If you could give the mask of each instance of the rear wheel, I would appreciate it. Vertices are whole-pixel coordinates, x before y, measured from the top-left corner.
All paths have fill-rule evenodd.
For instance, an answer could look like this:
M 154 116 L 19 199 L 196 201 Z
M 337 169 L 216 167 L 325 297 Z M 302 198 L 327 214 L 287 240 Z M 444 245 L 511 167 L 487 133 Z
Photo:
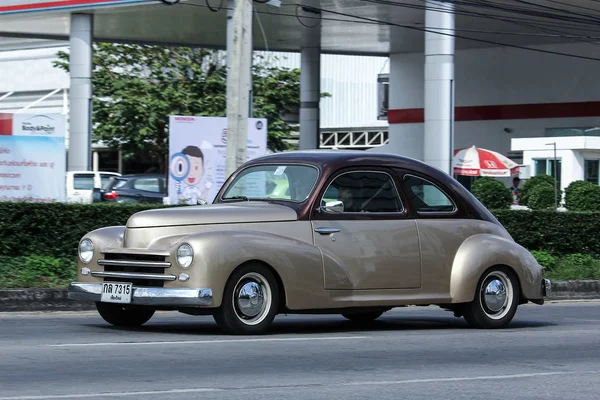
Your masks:
M 279 288 L 275 277 L 269 268 L 260 264 L 249 264 L 235 271 L 229 279 L 226 285 L 221 306 L 215 311 L 214 318 L 220 328 L 228 334 L 260 334 L 265 332 L 277 314 L 279 305 Z
M 150 320 L 154 314 L 155 310 L 143 307 L 110 303 L 96 302 L 96 307 L 101 317 L 110 324 L 117 326 L 140 326 Z
M 478 284 L 476 294 L 473 301 L 465 305 L 463 311 L 465 320 L 472 326 L 478 328 L 502 328 L 509 324 L 515 315 L 520 299 L 520 286 L 517 277 L 512 271 L 507 268 L 501 267 L 495 267 L 488 270 L 481 278 Z

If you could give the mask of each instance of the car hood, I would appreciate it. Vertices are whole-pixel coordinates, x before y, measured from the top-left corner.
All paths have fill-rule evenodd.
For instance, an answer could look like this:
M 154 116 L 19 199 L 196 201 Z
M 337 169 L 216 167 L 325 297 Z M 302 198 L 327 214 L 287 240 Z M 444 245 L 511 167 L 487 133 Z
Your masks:
M 139 228 L 173 226 L 192 225 L 220 224 L 266 222 L 295 221 L 298 217 L 296 211 L 289 207 L 261 202 L 237 202 L 229 204 L 211 204 L 195 206 L 186 206 L 148 210 L 136 213 L 130 217 L 127 223 L 127 228 Z

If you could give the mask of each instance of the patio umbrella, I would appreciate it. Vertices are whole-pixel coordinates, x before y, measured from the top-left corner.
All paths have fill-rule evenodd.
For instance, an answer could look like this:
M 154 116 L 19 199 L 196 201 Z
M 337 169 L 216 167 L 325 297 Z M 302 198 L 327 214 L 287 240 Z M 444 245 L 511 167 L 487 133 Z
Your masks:
M 519 165 L 506 157 L 496 152 L 472 146 L 473 147 L 455 150 L 453 161 L 453 175 L 474 176 L 509 177 L 519 173 Z

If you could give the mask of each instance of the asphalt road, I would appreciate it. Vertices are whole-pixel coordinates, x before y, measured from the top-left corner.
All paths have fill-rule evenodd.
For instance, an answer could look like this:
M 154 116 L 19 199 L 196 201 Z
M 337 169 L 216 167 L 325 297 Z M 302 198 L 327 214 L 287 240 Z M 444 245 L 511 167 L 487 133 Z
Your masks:
M 144 328 L 132 330 L 118 329 L 105 324 L 96 313 L 0 314 L 0 400 L 59 399 L 275 399 L 511 399 L 598 399 L 600 395 L 600 302 L 529 305 L 521 307 L 509 329 L 486 331 L 468 329 L 463 321 L 437 308 L 409 308 L 392 310 L 370 325 L 361 327 L 337 316 L 279 316 L 268 336 L 234 337 L 221 334 L 211 317 L 196 317 L 173 313 L 157 314 Z

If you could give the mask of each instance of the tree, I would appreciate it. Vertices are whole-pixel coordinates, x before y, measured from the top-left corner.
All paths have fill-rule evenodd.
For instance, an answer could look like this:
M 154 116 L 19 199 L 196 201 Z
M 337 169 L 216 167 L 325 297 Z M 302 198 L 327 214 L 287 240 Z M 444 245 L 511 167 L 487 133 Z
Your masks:
M 139 45 L 99 43 L 94 45 L 93 65 L 93 142 L 101 141 L 112 148 L 120 148 L 127 159 L 139 154 L 157 160 L 161 171 L 165 171 L 168 155 L 168 115 L 226 116 L 226 67 L 223 53 L 215 50 Z M 290 137 L 293 127 L 282 119 L 283 115 L 295 112 L 299 106 L 299 70 L 279 68 L 261 60 L 253 64 L 253 116 L 268 119 L 268 148 L 274 151 L 289 149 L 286 139 Z M 55 66 L 69 72 L 69 53 L 59 52 Z
M 512 196 L 511 192 L 502 182 L 490 177 L 481 177 L 474 182 L 471 189 L 474 196 L 488 209 L 509 209 L 512 203 Z

